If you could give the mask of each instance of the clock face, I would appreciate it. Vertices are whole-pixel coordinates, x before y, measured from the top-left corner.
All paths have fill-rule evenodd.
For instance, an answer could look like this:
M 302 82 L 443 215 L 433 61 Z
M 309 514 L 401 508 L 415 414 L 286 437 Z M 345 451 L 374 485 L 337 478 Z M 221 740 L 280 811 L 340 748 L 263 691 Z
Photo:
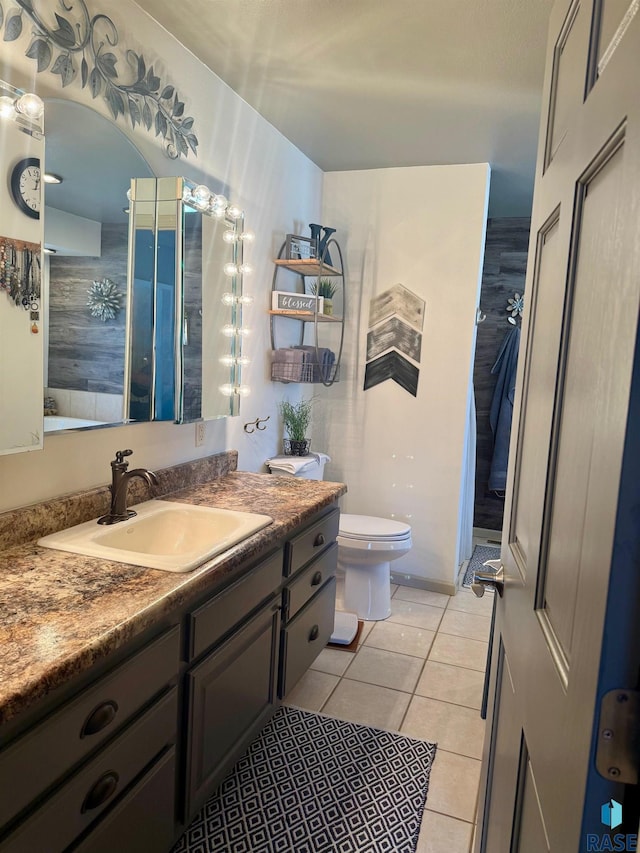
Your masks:
M 27 158 L 20 161 L 13 169 L 11 180 L 11 189 L 14 200 L 23 213 L 33 218 L 38 219 L 40 215 L 41 201 L 41 176 L 40 161 L 36 158 Z

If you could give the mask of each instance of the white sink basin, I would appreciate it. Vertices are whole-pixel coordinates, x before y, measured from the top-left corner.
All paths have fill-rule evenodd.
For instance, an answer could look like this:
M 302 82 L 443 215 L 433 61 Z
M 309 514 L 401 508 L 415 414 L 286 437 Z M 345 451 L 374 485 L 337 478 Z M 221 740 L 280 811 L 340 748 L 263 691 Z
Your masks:
M 108 526 L 98 524 L 96 519 L 38 539 L 38 544 L 46 547 L 145 567 L 177 572 L 187 572 L 272 523 L 273 519 L 265 515 L 157 500 L 151 500 L 135 506 L 136 517 Z

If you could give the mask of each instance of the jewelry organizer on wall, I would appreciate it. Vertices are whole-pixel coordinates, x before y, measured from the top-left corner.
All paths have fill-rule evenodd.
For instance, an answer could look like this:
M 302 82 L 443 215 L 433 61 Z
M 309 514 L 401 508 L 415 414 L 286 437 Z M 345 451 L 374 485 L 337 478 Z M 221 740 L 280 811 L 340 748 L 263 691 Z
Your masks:
M 41 248 L 40 244 L 8 238 L 0 236 L 0 286 L 16 305 L 30 312 L 30 318 L 36 325 L 39 318 L 41 291 Z M 32 327 L 32 332 L 38 333 L 38 325 Z

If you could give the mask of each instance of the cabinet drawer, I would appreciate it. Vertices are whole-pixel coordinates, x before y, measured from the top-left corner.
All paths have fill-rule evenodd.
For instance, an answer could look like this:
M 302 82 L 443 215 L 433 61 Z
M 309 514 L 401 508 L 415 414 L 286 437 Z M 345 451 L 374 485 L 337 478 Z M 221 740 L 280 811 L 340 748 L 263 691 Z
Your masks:
M 333 576 L 282 632 L 282 657 L 283 663 L 279 697 L 283 698 L 294 686 L 325 646 L 333 632 L 334 626 L 336 580 Z
M 78 846 L 73 848 L 73 853 L 140 853 L 145 850 L 164 853 L 170 849 L 175 831 L 174 803 L 175 775 L 176 767 L 175 748 L 171 747 L 162 755 L 145 775 L 119 803 L 106 814 L 96 827 Z
M 119 727 L 173 679 L 177 673 L 179 657 L 179 629 L 175 627 L 153 642 L 83 692 L 74 700 L 33 728 L 0 754 L 0 827 L 12 819 L 38 795 L 114 733 Z M 38 774 L 24 773 L 24 767 L 38 767 Z
M 285 561 L 285 576 L 291 576 L 309 561 L 320 553 L 334 541 L 338 535 L 340 510 L 336 508 L 317 522 L 289 541 L 286 546 Z
M 314 560 L 293 579 L 285 591 L 285 611 L 287 620 L 291 620 L 315 593 L 319 591 L 326 581 L 336 573 L 338 547 L 337 543 L 333 543 L 325 552 Z
M 104 812 L 108 809 L 131 783 L 175 737 L 177 722 L 177 688 L 174 687 L 148 711 L 128 728 L 90 762 L 73 776 L 9 837 L 2 848 L 3 853 L 32 853 L 43 848 L 43 839 L 46 839 L 46 853 L 61 853 Z
M 190 659 L 196 657 L 220 639 L 279 588 L 282 580 L 283 551 L 279 550 L 218 595 L 196 610 L 190 616 Z

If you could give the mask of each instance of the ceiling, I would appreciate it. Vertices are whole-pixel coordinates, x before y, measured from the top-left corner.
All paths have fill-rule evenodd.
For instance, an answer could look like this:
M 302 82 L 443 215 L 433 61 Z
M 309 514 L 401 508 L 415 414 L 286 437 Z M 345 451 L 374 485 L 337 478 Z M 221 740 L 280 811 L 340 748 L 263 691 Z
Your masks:
M 136 0 L 141 6 L 310 158 L 325 171 L 404 166 L 488 162 L 492 165 L 490 216 L 526 216 L 530 212 L 544 65 L 547 24 L 553 0 L 181 0 Z M 179 86 L 180 72 L 171 70 Z

